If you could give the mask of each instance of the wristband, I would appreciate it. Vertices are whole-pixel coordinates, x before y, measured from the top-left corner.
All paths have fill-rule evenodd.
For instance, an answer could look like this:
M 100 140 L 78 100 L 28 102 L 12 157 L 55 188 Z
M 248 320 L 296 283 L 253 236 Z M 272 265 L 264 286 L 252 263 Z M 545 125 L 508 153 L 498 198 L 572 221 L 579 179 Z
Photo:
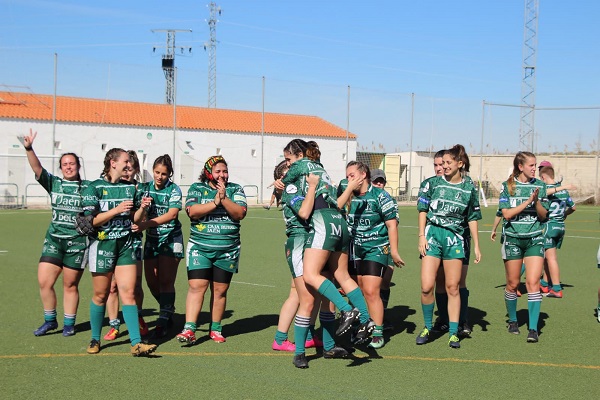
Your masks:
M 25 145 L 24 147 L 26 151 L 32 151 L 33 150 L 32 146 L 26 147 Z

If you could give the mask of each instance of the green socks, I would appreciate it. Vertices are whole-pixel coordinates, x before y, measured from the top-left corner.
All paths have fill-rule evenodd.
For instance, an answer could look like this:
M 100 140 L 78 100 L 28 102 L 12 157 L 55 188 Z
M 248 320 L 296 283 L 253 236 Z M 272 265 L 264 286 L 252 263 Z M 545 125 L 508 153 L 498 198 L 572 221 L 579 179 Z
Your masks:
M 277 329 L 274 339 L 278 345 L 281 345 L 284 341 L 288 339 L 288 335 L 287 332 L 282 332 L 278 330 Z
M 141 336 L 139 328 L 138 313 L 136 305 L 122 305 L 122 311 L 123 317 L 128 329 L 130 341 L 131 345 L 134 346 L 141 342 Z
M 509 322 L 517 322 L 517 294 L 508 292 L 505 289 L 504 295 L 505 299 L 505 303 L 507 311 L 508 317 Z
M 197 328 L 197 326 L 195 322 L 186 322 L 184 325 L 183 329 L 186 330 L 188 329 L 192 331 L 193 332 L 195 332 Z M 287 335 L 286 336 L 287 338 Z
M 542 297 L 541 293 L 528 293 L 528 303 L 529 325 L 529 329 L 538 331 L 538 323 L 540 312 Z
M 351 304 L 355 306 L 360 312 L 360 323 L 366 323 L 370 318 L 370 317 L 365 299 L 363 294 L 359 287 L 357 288 L 346 294 Z
M 49 322 L 56 321 L 57 317 L 56 319 L 57 314 L 56 309 L 51 309 L 53 310 L 44 310 L 44 318 L 45 322 Z
M 344 299 L 339 292 L 335 286 L 331 281 L 326 279 L 320 286 L 318 289 L 318 292 L 334 303 L 335 306 L 341 311 L 347 312 L 352 310 L 352 308 Z
M 320 311 L 319 318 L 322 331 L 323 347 L 325 351 L 331 350 L 335 345 L 335 341 L 334 336 L 336 327 L 335 324 L 335 314 L 331 312 L 327 311 Z
M 296 315 L 295 319 L 294 328 L 294 336 L 296 347 L 295 354 L 297 355 L 305 353 L 305 346 L 306 338 L 308 333 L 310 321 L 310 316 L 304 317 Z
M 425 326 L 428 330 L 431 330 L 433 325 L 432 320 L 433 320 L 433 316 L 434 308 L 435 303 L 427 304 L 423 304 L 422 302 L 422 308 Z
M 92 300 L 90 303 L 90 322 L 92 338 L 99 341 L 100 339 L 102 327 L 105 311 L 105 305 L 103 306 L 96 305 Z
M 75 326 L 76 314 L 69 314 L 65 313 L 64 316 L 64 325 L 67 326 Z
M 210 325 L 210 331 L 213 331 L 222 332 L 222 326 L 220 322 L 218 322 L 212 321 Z
M 449 337 L 450 337 L 457 334 L 458 330 L 458 322 L 449 322 Z

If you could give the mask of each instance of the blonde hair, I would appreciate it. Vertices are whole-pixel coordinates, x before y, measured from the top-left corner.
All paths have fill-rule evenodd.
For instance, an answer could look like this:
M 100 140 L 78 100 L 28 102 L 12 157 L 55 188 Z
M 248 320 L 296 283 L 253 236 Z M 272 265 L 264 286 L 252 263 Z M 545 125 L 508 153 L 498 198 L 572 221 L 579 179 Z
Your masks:
M 516 186 L 515 178 L 521 174 L 519 167 L 524 165 L 528 158 L 535 158 L 534 154 L 530 152 L 518 152 L 515 156 L 513 160 L 513 170 L 507 181 L 507 185 L 509 193 L 512 197 L 514 195 Z

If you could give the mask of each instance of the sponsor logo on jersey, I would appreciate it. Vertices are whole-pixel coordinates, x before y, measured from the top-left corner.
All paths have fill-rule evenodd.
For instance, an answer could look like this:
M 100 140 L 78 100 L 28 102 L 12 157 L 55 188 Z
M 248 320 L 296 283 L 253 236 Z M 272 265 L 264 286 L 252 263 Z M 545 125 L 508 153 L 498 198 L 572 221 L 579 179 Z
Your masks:
M 289 185 L 285 187 L 286 193 L 293 194 L 297 193 L 298 189 L 296 186 L 292 185 Z
M 107 233 L 103 231 L 99 231 L 97 236 L 98 240 L 101 240 L 99 241 L 105 240 L 107 236 L 106 234 Z
M 200 223 L 196 225 L 196 229 L 199 231 L 202 231 L 206 229 L 206 225 Z

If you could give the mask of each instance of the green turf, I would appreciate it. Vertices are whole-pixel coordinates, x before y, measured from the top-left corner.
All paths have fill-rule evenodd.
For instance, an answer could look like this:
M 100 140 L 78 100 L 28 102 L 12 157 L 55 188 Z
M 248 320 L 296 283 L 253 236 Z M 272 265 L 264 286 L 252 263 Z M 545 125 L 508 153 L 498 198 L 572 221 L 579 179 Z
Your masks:
M 186 348 L 172 338 L 183 325 L 187 284 L 183 262 L 177 282 L 176 324 L 170 331 L 171 339 L 160 344 L 155 358 L 137 359 L 130 356 L 127 335 L 111 343 L 103 342 L 102 352 L 95 356 L 84 354 L 90 335 L 88 322 L 91 280 L 87 271 L 80 286 L 81 298 L 75 337 L 63 338 L 60 333 L 35 338 L 32 332 L 43 320 L 36 277 L 36 269 L 44 234 L 50 219 L 50 211 L 0 211 L 0 267 L 3 271 L 0 277 L 0 381 L 3 398 L 148 398 L 189 398 L 193 397 L 240 398 L 325 398 L 329 399 L 408 398 L 426 397 L 495 398 L 541 396 L 545 398 L 578 398 L 593 396 L 600 388 L 600 364 L 597 345 L 600 325 L 595 318 L 600 271 L 596 266 L 596 253 L 600 239 L 598 208 L 582 207 L 567 220 L 567 237 L 559 254 L 564 292 L 564 299 L 544 299 L 542 305 L 540 343 L 526 344 L 526 296 L 519 300 L 520 337 L 506 333 L 503 293 L 504 271 L 500 257 L 499 241 L 490 242 L 489 233 L 494 214 L 493 206 L 484 210 L 484 221 L 480 224 L 482 262 L 469 268 L 470 320 L 475 325 L 472 339 L 464 339 L 460 351 L 448 349 L 446 335 L 424 346 L 415 346 L 415 335 L 423 325 L 419 301 L 420 273 L 417 245 L 416 212 L 415 207 L 401 207 L 400 252 L 407 265 L 395 273 L 390 304 L 390 314 L 395 327 L 385 347 L 375 352 L 357 350 L 352 360 L 330 360 L 309 357 L 309 370 L 298 370 L 291 365 L 291 354 L 271 351 L 279 309 L 289 290 L 290 276 L 283 254 L 284 225 L 280 212 L 252 208 L 242 224 L 242 255 L 240 269 L 231 286 L 223 332 L 228 341 L 221 345 L 206 339 L 208 315 L 204 306 L 198 333 L 199 344 Z M 156 303 L 147 290 L 145 306 L 146 320 L 153 326 L 156 315 Z M 59 283 L 59 322 L 62 326 L 61 288 Z

